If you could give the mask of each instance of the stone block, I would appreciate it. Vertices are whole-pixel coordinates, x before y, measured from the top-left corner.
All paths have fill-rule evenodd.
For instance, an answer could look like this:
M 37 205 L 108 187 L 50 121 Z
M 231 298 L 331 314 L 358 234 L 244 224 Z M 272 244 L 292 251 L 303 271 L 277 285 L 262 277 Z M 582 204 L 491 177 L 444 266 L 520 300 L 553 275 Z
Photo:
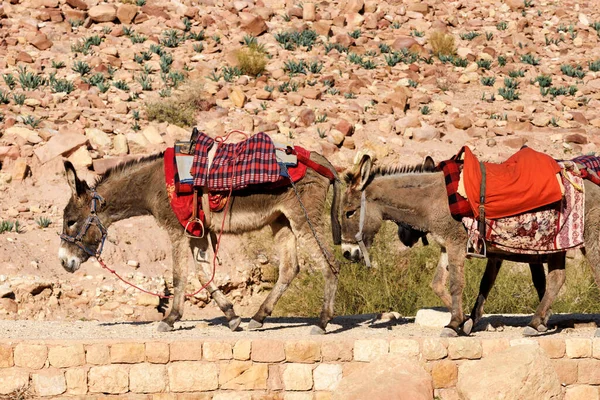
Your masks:
M 220 365 L 219 381 L 220 389 L 235 390 L 262 390 L 267 389 L 267 382 L 269 375 L 269 365 L 264 363 L 253 363 L 250 361 L 241 361 L 235 360 L 228 363 L 224 363 Z
M 167 386 L 166 375 L 166 368 L 164 365 L 145 363 L 137 364 L 131 366 L 129 373 L 129 388 L 131 392 L 138 393 L 159 393 L 164 391 Z
M 318 342 L 309 340 L 302 340 L 298 341 L 285 342 L 285 346 L 286 362 L 312 363 L 320 361 L 321 357 L 320 345 Z
M 283 381 L 285 390 L 296 391 L 311 390 L 313 386 L 312 366 L 308 364 L 296 363 L 286 364 L 283 374 Z
M 49 348 L 48 357 L 50 365 L 59 368 L 67 368 L 85 365 L 86 361 L 84 346 L 81 343 L 80 345 L 62 346 L 53 346 Z
M 203 358 L 208 361 L 227 360 L 232 359 L 232 347 L 231 343 L 223 342 L 208 341 L 203 343 Z
M 600 384 L 600 360 L 592 359 L 583 359 L 579 360 L 578 367 L 578 383 L 591 384 L 596 385 Z
M 477 359 L 481 358 L 482 354 L 482 349 L 481 342 L 478 338 L 462 337 L 457 338 L 453 338 L 448 341 L 448 351 L 450 359 Z
M 508 339 L 485 339 L 481 341 L 482 351 L 482 358 L 507 349 L 510 347 L 510 343 Z
M 20 343 L 14 349 L 14 363 L 16 366 L 30 369 L 39 369 L 43 368 L 47 360 L 48 350 L 46 346 L 42 345 L 35 345 Z
M 48 369 L 44 369 L 38 372 L 32 373 L 32 385 L 37 395 L 42 396 L 55 396 L 63 394 L 67 389 L 64 372 L 55 368 Z
M 448 355 L 447 346 L 447 341 L 440 338 L 425 338 L 422 343 L 422 351 L 423 357 L 427 360 L 436 360 L 444 358 Z
M 170 361 L 198 361 L 202 360 L 202 342 L 198 341 L 178 341 L 170 344 Z
M 519 338 L 515 339 L 511 339 L 509 342 L 511 347 L 517 346 L 528 345 L 539 347 L 539 344 L 537 340 L 532 338 Z
M 73 395 L 85 395 L 87 392 L 87 368 L 70 368 L 65 371 L 65 376 L 67 388 L 67 393 Z
M 170 358 L 169 345 L 168 343 L 158 342 L 149 342 L 145 344 L 145 349 L 146 361 L 151 363 L 162 364 L 168 363 Z
M 338 341 L 329 341 L 321 343 L 321 352 L 323 361 L 351 361 L 353 358 L 353 342 L 348 340 L 340 340 Z
M 568 387 L 566 390 L 564 400 L 599 400 L 600 398 L 598 388 L 597 386 L 583 385 L 575 385 L 577 386 Z
M 592 349 L 593 357 L 596 358 L 600 358 L 600 338 L 593 338 L 592 341 Z
M 553 359 L 552 362 L 560 382 L 564 385 L 570 385 L 576 383 L 578 378 L 578 361 L 569 359 Z
M 419 355 L 420 349 L 419 342 L 415 340 L 411 339 L 392 339 L 389 344 L 389 352 L 391 353 L 403 355 L 409 357 L 415 357 Z
M 237 360 L 249 360 L 251 352 L 252 342 L 251 340 L 243 339 L 236 342 L 233 347 L 233 358 Z
M 29 373 L 27 370 L 19 368 L 4 368 L 0 370 L 0 394 L 7 395 L 15 391 L 28 386 L 29 382 Z
M 142 343 L 119 343 L 111 345 L 110 350 L 110 359 L 111 363 L 140 363 L 145 361 L 145 345 Z
M 6 368 L 14 366 L 13 350 L 12 346 L 8 345 L 0 345 L 0 368 Z
M 203 391 L 216 390 L 218 387 L 218 368 L 216 364 L 212 363 L 206 363 L 190 361 L 182 361 L 169 364 L 167 368 L 168 372 L 170 391 L 175 392 Z
M 88 364 L 99 365 L 105 365 L 110 363 L 110 353 L 108 345 L 102 344 L 94 344 L 85 346 L 86 358 Z
M 60 155 L 69 153 L 80 146 L 87 142 L 87 138 L 83 135 L 75 133 L 67 133 L 61 134 L 53 135 L 48 142 L 44 145 L 35 149 L 34 152 L 42 164 L 43 164 Z
M 102 366 L 95 366 L 91 367 L 88 373 L 88 378 L 89 392 L 93 393 L 120 394 L 125 393 L 129 390 L 129 380 L 128 367 L 121 365 L 104 365 Z
M 388 353 L 389 345 L 386 339 L 360 339 L 355 341 L 354 346 L 354 361 L 371 361 L 380 356 Z
M 565 340 L 566 349 L 566 353 L 567 357 L 572 358 L 588 358 L 592 356 L 592 343 L 591 339 L 587 338 L 569 338 Z
M 547 354 L 550 359 L 556 359 L 564 357 L 566 350 L 565 340 L 556 338 L 540 338 L 538 342 L 543 351 Z
M 431 363 L 431 373 L 433 381 L 434 387 L 435 389 L 444 388 L 451 388 L 455 386 L 457 381 L 458 375 L 458 367 L 454 361 L 446 360 L 442 360 Z
M 252 361 L 259 362 L 277 363 L 285 360 L 285 352 L 283 343 L 279 341 L 268 340 L 264 340 L 254 340 L 252 343 L 252 350 L 251 355 Z
M 343 369 L 341 364 L 320 364 L 313 370 L 314 388 L 315 390 L 334 391 L 337 387 L 343 376 Z

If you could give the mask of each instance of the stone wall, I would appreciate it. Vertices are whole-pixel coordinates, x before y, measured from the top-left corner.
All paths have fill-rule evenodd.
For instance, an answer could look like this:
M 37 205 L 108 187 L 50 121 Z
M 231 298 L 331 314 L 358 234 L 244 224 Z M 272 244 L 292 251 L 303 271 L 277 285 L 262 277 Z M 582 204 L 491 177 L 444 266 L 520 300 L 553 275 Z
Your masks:
M 29 393 L 36 398 L 104 398 L 106 394 L 116 398 L 153 399 L 254 399 L 265 398 L 302 400 L 331 398 L 342 378 L 381 355 L 392 353 L 418 358 L 432 377 L 436 397 L 442 400 L 458 399 L 456 386 L 461 365 L 482 359 L 513 346 L 528 344 L 538 346 L 549 357 L 563 387 L 566 399 L 599 399 L 600 371 L 600 339 L 557 337 L 528 339 L 486 338 L 401 338 L 348 339 L 331 336 L 289 341 L 251 339 L 246 338 L 235 341 L 199 340 L 158 341 L 154 340 L 135 342 L 131 341 L 99 340 L 59 342 L 55 341 L 0 341 L 0 394 L 8 394 L 24 386 L 29 386 Z

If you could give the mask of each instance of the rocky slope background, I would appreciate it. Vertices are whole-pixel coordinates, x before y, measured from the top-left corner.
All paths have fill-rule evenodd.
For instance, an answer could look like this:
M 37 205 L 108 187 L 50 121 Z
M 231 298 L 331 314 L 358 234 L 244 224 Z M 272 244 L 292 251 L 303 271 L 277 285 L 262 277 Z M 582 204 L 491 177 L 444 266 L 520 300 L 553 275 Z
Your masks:
M 151 320 L 161 318 L 159 300 L 127 289 L 90 260 L 75 276 L 63 272 L 56 257 L 63 208 L 69 196 L 61 161 L 67 157 L 89 181 L 121 160 L 159 151 L 188 136 L 193 125 L 214 136 L 236 128 L 251 132 L 264 131 L 278 138 L 324 153 L 340 171 L 352 164 L 356 150 L 371 149 L 383 163 L 416 163 L 431 154 L 436 160 L 448 158 L 466 144 L 485 160 L 502 161 L 524 144 L 562 159 L 595 152 L 600 141 L 600 13 L 594 1 L 507 0 L 503 1 L 366 1 L 362 0 L 310 2 L 278 1 L 162 1 L 143 0 L 102 3 L 92 0 L 9 0 L 0 5 L 0 232 L 0 314 L 2 318 Z M 138 218 L 116 224 L 110 231 L 105 260 L 135 282 L 153 290 L 163 290 L 170 280 L 170 250 L 167 239 L 150 218 Z M 243 310 L 260 299 L 272 279 L 274 259 L 261 233 L 242 239 L 226 238 L 217 280 Z M 186 317 L 200 316 L 208 298 L 203 293 L 187 304 Z M 192 278 L 190 290 L 200 283 Z

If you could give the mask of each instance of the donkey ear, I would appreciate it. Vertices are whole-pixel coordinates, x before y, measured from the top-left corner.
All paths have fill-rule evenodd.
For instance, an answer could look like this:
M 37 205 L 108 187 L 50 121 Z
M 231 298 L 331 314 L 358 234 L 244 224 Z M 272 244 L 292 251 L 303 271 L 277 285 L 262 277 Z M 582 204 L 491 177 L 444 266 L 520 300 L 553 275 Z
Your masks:
M 423 164 L 423 171 L 434 171 L 436 167 L 434 160 L 429 156 L 427 156 L 424 161 Z
M 72 193 L 74 197 L 79 197 L 85 193 L 87 189 L 87 184 L 78 178 L 74 167 L 72 163 L 68 161 L 64 161 L 64 165 L 66 173 L 67 181 L 71 189 Z
M 360 177 L 360 181 L 356 183 L 359 190 L 363 190 L 367 184 L 369 180 L 372 167 L 372 159 L 370 155 L 364 154 L 359 164 Z

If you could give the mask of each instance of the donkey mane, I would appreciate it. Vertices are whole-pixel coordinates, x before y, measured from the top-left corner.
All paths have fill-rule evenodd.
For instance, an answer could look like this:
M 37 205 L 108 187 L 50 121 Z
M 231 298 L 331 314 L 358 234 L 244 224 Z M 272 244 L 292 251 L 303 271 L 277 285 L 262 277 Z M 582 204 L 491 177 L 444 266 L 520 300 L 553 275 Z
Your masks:
M 400 165 L 374 166 L 372 169 L 368 179 L 370 181 L 376 177 L 381 176 L 401 175 L 410 174 L 431 173 L 436 171 L 424 167 L 424 164 L 419 164 L 415 165 Z M 350 184 L 360 173 L 360 171 L 356 171 L 356 169 L 345 173 L 344 176 L 344 180 L 346 184 Z
M 159 153 L 150 155 L 120 163 L 106 170 L 104 174 L 96 178 L 94 185 L 96 187 L 108 180 L 112 176 L 116 174 L 122 173 L 126 170 L 137 165 L 148 163 L 163 158 L 164 152 Z

